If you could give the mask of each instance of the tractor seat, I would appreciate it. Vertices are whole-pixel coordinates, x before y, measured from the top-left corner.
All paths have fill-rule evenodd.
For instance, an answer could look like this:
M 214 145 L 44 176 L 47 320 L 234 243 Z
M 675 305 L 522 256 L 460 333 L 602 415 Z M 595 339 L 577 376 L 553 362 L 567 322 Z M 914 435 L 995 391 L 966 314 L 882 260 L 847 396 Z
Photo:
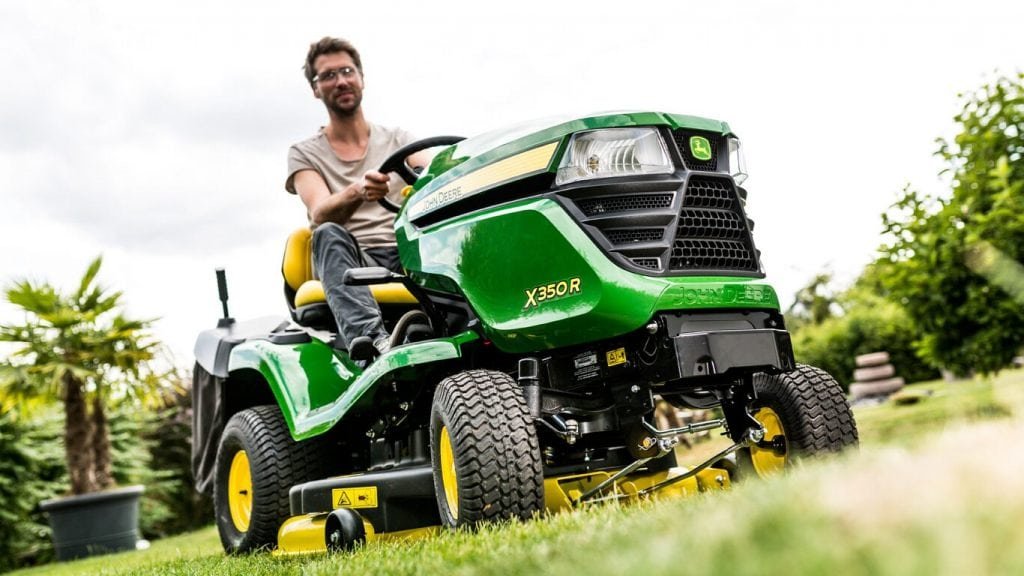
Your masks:
M 301 325 L 313 328 L 335 330 L 334 318 L 327 304 L 322 284 L 314 275 L 311 250 L 312 230 L 307 227 L 302 227 L 290 234 L 287 240 L 282 265 L 285 296 L 292 319 Z M 401 282 L 368 286 L 376 301 L 383 306 L 390 305 L 416 305 L 418 301 Z

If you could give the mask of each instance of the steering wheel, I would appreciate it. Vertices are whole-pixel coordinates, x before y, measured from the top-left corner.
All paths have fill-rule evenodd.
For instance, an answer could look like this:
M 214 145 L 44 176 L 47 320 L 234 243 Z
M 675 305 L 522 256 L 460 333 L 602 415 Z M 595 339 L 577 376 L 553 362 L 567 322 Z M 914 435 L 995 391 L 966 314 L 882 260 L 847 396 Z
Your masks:
M 411 185 L 417 180 L 418 175 L 406 162 L 407 157 L 414 153 L 431 148 L 455 144 L 465 139 L 464 137 L 454 136 L 436 136 L 415 141 L 398 149 L 385 159 L 378 171 L 384 174 L 395 172 L 402 178 L 405 183 Z M 392 212 L 397 213 L 401 207 L 391 202 L 386 197 L 379 200 L 380 205 Z

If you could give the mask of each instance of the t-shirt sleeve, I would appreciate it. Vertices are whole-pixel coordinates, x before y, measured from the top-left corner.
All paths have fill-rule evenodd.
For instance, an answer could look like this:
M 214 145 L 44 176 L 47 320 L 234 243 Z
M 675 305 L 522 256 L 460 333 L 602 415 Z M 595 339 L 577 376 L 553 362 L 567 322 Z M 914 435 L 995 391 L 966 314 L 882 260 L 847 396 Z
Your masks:
M 407 145 L 417 140 L 417 138 L 412 134 L 404 129 L 398 128 L 396 138 L 399 147 Z
M 294 177 L 296 173 L 305 170 L 316 170 L 316 168 L 307 155 L 299 149 L 298 145 L 292 145 L 288 151 L 287 164 L 287 176 L 285 184 L 286 191 L 292 194 L 297 194 L 294 185 Z

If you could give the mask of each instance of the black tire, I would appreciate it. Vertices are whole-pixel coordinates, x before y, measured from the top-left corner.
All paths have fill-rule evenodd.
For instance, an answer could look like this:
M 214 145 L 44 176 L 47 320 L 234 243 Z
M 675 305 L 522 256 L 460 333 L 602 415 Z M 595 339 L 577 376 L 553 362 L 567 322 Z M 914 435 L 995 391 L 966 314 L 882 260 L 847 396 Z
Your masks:
M 341 552 L 348 551 L 365 542 L 366 536 L 365 527 L 359 514 L 348 508 L 339 508 L 330 513 L 325 522 L 325 544 L 329 552 Z
M 219 445 L 215 470 L 214 504 L 216 520 L 222 544 L 227 553 L 234 554 L 273 548 L 276 544 L 278 529 L 290 514 L 288 491 L 293 485 L 326 476 L 330 455 L 325 441 L 321 436 L 302 442 L 294 442 L 279 407 L 271 405 L 250 408 L 235 414 L 226 425 Z M 247 527 L 239 527 L 232 515 L 229 493 L 230 476 L 233 463 L 241 451 L 245 451 L 251 482 L 251 504 Z
M 431 413 L 430 428 L 431 452 L 436 496 L 443 525 L 450 528 L 471 527 L 483 522 L 511 519 L 529 519 L 544 507 L 543 470 L 536 428 L 530 416 L 520 388 L 511 377 L 503 373 L 483 370 L 471 370 L 443 379 L 435 392 Z M 442 437 L 448 435 L 449 448 L 447 458 L 442 455 Z M 444 459 L 449 465 L 447 476 L 442 470 Z M 452 470 L 456 481 L 451 485 Z
M 772 464 L 771 453 L 781 457 L 782 465 L 788 467 L 793 461 L 838 452 L 858 444 L 858 433 L 852 412 L 839 383 L 828 373 L 814 366 L 798 365 L 794 371 L 777 375 L 756 374 L 753 382 L 758 398 L 752 403 L 751 414 L 764 424 L 767 416 L 773 413 L 782 429 L 782 439 L 766 437 L 765 442 L 775 441 L 777 449 L 763 448 L 743 449 L 737 453 L 737 462 L 741 476 L 752 472 L 760 477 L 773 473 L 773 466 L 763 464 L 766 459 Z

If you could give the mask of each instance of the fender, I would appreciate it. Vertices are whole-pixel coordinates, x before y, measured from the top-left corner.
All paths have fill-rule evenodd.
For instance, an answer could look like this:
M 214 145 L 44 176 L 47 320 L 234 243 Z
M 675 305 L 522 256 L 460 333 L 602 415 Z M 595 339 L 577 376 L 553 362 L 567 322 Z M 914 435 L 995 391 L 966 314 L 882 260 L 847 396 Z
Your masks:
M 269 316 L 251 320 L 236 322 L 201 332 L 198 337 L 194 349 L 194 355 L 197 363 L 207 372 L 219 378 L 227 378 L 229 370 L 228 365 L 232 349 L 242 343 L 250 340 L 271 338 L 272 334 L 288 326 L 289 322 L 285 318 L 274 316 Z
M 431 340 L 398 347 L 379 357 L 364 372 L 343 352 L 339 352 L 319 340 L 296 344 L 276 344 L 266 340 L 251 340 L 235 345 L 231 350 L 228 368 L 230 372 L 247 369 L 256 370 L 263 376 L 277 400 L 294 439 L 302 440 L 319 435 L 329 430 L 369 391 L 381 384 L 391 382 L 398 373 L 422 365 L 462 358 L 462 346 L 480 338 L 475 332 L 467 331 L 451 337 Z

